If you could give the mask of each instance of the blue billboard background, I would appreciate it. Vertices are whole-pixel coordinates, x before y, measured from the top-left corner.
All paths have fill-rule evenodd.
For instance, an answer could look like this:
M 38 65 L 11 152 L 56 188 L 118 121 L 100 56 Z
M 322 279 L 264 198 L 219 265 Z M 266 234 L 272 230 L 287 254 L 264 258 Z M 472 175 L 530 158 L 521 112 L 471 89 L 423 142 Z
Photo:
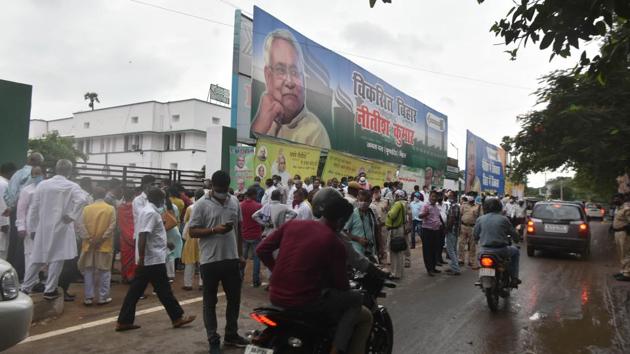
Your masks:
M 467 130 L 466 155 L 466 192 L 474 191 L 475 192 L 489 192 L 501 195 L 504 193 L 505 185 L 505 151 L 499 147 L 491 144 Z
M 358 65 L 309 39 L 258 7 L 254 8 L 251 108 L 251 119 L 256 118 L 261 98 L 265 93 L 264 58 L 264 42 L 268 35 L 277 29 L 285 29 L 291 32 L 300 46 L 304 58 L 305 107 L 317 117 L 324 127 L 330 140 L 330 146 L 318 146 L 361 156 L 418 168 L 431 167 L 436 170 L 445 171 L 447 152 L 447 116 L 402 92 Z M 260 136 L 266 133 L 253 131 L 253 135 Z

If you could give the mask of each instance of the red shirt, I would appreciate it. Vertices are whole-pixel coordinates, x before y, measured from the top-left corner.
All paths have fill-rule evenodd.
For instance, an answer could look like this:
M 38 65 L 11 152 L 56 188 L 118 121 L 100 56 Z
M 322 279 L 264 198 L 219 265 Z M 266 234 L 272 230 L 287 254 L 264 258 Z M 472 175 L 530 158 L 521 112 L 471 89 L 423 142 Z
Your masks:
M 258 247 L 256 251 L 261 261 L 273 271 L 269 291 L 271 303 L 277 306 L 289 308 L 301 307 L 314 303 L 321 295 L 322 290 L 329 288 L 347 290 L 349 286 L 346 271 L 346 252 L 344 244 L 330 228 L 321 222 L 308 220 L 301 220 L 287 222 L 264 239 Z M 280 249 L 276 259 L 272 256 L 275 249 Z
M 260 240 L 262 233 L 262 226 L 252 219 L 252 215 L 257 211 L 262 208 L 262 205 L 254 200 L 247 199 L 240 203 L 241 211 L 243 219 L 242 230 L 242 236 L 244 240 Z

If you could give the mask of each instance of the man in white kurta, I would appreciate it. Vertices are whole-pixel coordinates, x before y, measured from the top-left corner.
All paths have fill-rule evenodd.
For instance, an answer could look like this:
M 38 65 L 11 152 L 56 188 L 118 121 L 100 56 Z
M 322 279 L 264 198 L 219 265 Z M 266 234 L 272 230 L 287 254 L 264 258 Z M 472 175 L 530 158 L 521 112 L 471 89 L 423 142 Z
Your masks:
M 37 186 L 31 203 L 27 227 L 31 232 L 35 232 L 29 266 L 26 272 L 22 292 L 29 293 L 38 280 L 38 272 L 48 263 L 48 276 L 45 287 L 44 298 L 48 300 L 55 300 L 59 295 L 57 288 L 59 278 L 65 260 L 72 259 L 77 256 L 77 246 L 74 228 L 74 221 L 79 219 L 82 209 L 87 203 L 89 195 L 77 184 L 67 179 L 72 174 L 72 162 L 63 159 L 56 162 L 56 175 L 50 179 L 42 182 Z
M 6 211 L 8 207 L 3 197 L 9 185 L 9 180 L 15 169 L 15 166 L 11 164 L 5 164 L 0 167 L 0 259 L 7 259 L 9 244 L 10 224 L 10 220 Z
M 31 169 L 31 182 L 23 188 L 20 192 L 18 200 L 16 216 L 16 225 L 20 238 L 23 239 L 24 249 L 25 269 L 28 269 L 30 255 L 32 251 L 33 238 L 31 238 L 31 234 L 27 228 L 28 213 L 32 198 L 37 186 L 43 179 L 43 172 L 41 167 L 36 166 Z
M 141 187 L 143 191 L 142 193 L 134 198 L 132 204 L 132 209 L 134 221 L 134 239 L 137 239 L 138 231 L 142 226 L 137 224 L 139 220 L 139 216 L 143 209 L 148 204 L 148 200 L 146 192 L 150 189 L 155 181 L 155 177 L 151 175 L 144 175 L 141 180 Z

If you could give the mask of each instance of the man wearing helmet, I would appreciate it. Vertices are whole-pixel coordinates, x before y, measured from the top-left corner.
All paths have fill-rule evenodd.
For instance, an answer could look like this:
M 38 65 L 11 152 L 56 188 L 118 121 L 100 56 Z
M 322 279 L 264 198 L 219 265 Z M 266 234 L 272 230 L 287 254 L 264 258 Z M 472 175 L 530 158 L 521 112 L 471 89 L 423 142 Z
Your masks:
M 508 235 L 511 235 L 515 242 L 520 242 L 520 236 L 508 218 L 502 214 L 503 207 L 499 199 L 492 197 L 487 197 L 483 204 L 484 215 L 478 218 L 473 231 L 474 237 L 481 247 L 479 253 L 491 253 L 505 258 L 510 257 L 509 271 L 512 277 L 512 285 L 515 287 L 522 282 L 519 277 L 519 260 L 520 256 L 519 249 L 511 245 Z
M 358 292 L 350 290 L 346 273 L 347 249 L 338 235 L 353 211 L 353 207 L 338 192 L 331 188 L 324 188 L 317 193 L 313 200 L 313 212 L 315 217 L 320 217 L 319 221 L 305 220 L 288 222 L 265 238 L 258 247 L 256 251 L 261 261 L 273 271 L 269 290 L 270 300 L 273 305 L 285 308 L 324 314 L 338 323 L 331 353 L 364 353 L 372 322 L 371 313 L 362 304 L 362 295 Z M 281 248 L 282 252 L 274 259 L 273 252 Z

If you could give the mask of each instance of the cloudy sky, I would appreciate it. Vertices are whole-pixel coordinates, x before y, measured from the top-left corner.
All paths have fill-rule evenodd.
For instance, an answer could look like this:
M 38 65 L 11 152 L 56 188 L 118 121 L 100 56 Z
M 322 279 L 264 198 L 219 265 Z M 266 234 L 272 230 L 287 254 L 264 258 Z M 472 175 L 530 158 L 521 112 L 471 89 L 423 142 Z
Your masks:
M 502 136 L 516 133 L 519 127 L 515 117 L 532 109 L 536 99 L 531 94 L 537 86 L 537 78 L 551 70 L 573 66 L 575 59 L 548 61 L 550 53 L 531 46 L 520 51 L 518 60 L 510 61 L 500 40 L 488 31 L 492 24 L 509 10 L 512 2 L 505 0 L 488 0 L 481 6 L 474 0 L 393 0 L 393 4 L 378 4 L 370 10 L 367 0 L 322 0 L 312 1 L 278 0 L 259 1 L 245 0 L 23 0 L 4 3 L 0 18 L 0 78 L 33 85 L 32 118 L 51 119 L 71 116 L 73 112 L 88 109 L 82 95 L 87 91 L 98 92 L 102 107 L 149 100 L 169 101 L 188 98 L 205 99 L 211 82 L 230 88 L 234 13 L 236 6 L 251 14 L 256 4 L 321 45 L 339 52 L 411 96 L 448 115 L 449 119 L 449 141 L 459 148 L 459 158 L 463 161 L 466 128 L 492 143 L 499 144 Z M 530 186 L 543 185 L 544 175 L 530 176 Z M 449 146 L 449 156 L 456 157 L 456 149 Z M 146 4 L 174 10 L 169 12 Z

